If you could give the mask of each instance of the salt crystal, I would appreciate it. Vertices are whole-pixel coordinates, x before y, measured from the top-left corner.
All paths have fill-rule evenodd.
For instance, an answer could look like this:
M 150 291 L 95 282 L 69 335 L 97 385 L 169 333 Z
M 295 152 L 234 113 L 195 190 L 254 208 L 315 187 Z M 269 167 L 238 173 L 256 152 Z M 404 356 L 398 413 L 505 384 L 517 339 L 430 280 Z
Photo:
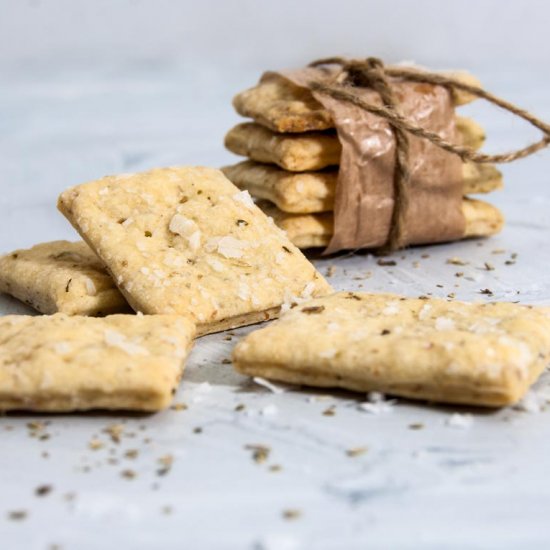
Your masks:
M 237 239 L 231 236 L 223 236 L 225 237 L 209 239 L 209 245 L 210 249 L 214 244 L 213 249 L 215 250 L 223 256 L 227 258 L 241 258 L 243 255 L 246 249 L 250 248 L 250 243 L 247 241 Z
M 129 342 L 124 335 L 113 330 L 107 329 L 104 334 L 105 342 L 109 345 L 118 348 L 131 355 L 149 355 L 148 350 L 132 342 Z
M 271 391 L 271 392 L 276 394 L 280 394 L 284 392 L 284 389 L 274 384 L 263 378 L 259 377 L 253 377 L 253 381 L 257 384 L 266 388 Z
M 247 190 L 243 190 L 233 195 L 234 200 L 243 204 L 248 208 L 254 208 L 255 206 L 254 202 L 250 194 Z
M 261 414 L 265 416 L 274 416 L 278 413 L 278 409 L 275 405 L 271 404 L 270 404 L 261 409 Z
M 474 420 L 472 415 L 467 413 L 466 414 L 454 413 L 447 418 L 446 424 L 450 427 L 461 429 L 469 429 L 472 425 Z
M 64 355 L 70 352 L 71 351 L 71 347 L 69 343 L 64 341 L 61 341 L 56 343 L 52 346 L 56 354 Z
M 382 314 L 387 315 L 394 315 L 398 314 L 400 310 L 397 302 L 393 301 L 394 302 L 389 302 L 387 303 L 385 308 L 382 310 Z
M 453 330 L 455 329 L 455 324 L 453 320 L 447 317 L 441 316 L 436 318 L 435 322 L 435 326 L 436 330 L 440 331 Z
M 514 407 L 514 409 L 525 412 L 532 413 L 539 413 L 543 408 L 543 403 L 537 394 L 533 390 L 529 390 L 525 395 L 522 400 L 517 403 Z
M 429 315 L 432 308 L 433 307 L 429 304 L 424 304 L 420 311 L 419 310 L 418 319 L 422 321 L 426 319 Z
M 90 279 L 88 277 L 85 281 L 86 288 L 87 294 L 91 296 L 95 296 L 97 294 L 97 290 L 95 285 L 93 281 Z

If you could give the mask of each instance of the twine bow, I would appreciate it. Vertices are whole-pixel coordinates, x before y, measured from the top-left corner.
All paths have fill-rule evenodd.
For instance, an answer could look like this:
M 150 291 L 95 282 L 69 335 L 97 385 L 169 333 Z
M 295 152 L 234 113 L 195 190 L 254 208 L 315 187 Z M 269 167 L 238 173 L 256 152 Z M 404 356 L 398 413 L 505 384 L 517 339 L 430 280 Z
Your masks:
M 313 81 L 308 84 L 311 90 L 354 105 L 368 112 L 387 120 L 393 129 L 396 145 L 396 166 L 394 174 L 394 205 L 389 236 L 385 248 L 392 250 L 402 248 L 405 242 L 404 219 L 408 204 L 408 185 L 410 180 L 409 159 L 409 134 L 427 140 L 436 146 L 459 157 L 464 161 L 472 161 L 478 163 L 507 163 L 526 157 L 550 145 L 550 126 L 521 108 L 494 95 L 479 87 L 464 83 L 444 75 L 406 67 L 386 67 L 381 60 L 371 57 L 364 60 L 349 60 L 338 56 L 314 61 L 308 66 L 337 65 L 341 68 L 330 82 Z M 540 140 L 522 148 L 499 154 L 491 155 L 476 151 L 472 148 L 449 142 L 437 134 L 418 126 L 400 114 L 398 102 L 391 85 L 391 77 L 407 81 L 443 86 L 450 90 L 458 89 L 485 100 L 523 119 L 545 134 Z M 353 92 L 355 87 L 372 89 L 380 95 L 383 105 L 369 104 Z

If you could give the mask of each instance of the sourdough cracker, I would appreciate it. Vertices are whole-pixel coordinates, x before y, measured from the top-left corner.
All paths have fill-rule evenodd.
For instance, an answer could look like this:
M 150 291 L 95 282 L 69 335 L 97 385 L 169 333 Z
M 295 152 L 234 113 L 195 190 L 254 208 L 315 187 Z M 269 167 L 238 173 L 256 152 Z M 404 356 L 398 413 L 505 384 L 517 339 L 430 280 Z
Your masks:
M 331 168 L 320 171 L 302 172 L 297 173 L 287 171 L 270 164 L 263 164 L 251 161 L 243 161 L 234 165 L 223 167 L 222 171 L 235 185 L 241 189 L 249 191 L 251 195 L 257 198 L 268 200 L 285 212 L 302 214 L 323 212 L 333 210 L 338 174 L 338 168 Z M 463 163 L 463 195 L 487 193 L 502 188 L 502 175 L 493 165 L 479 165 L 472 163 Z
M 291 241 L 298 247 L 302 249 L 317 247 L 326 247 L 331 238 L 333 231 L 333 212 L 326 212 L 315 214 L 291 214 L 284 212 L 272 204 L 266 201 L 258 203 L 266 214 L 272 218 L 278 226 L 284 230 Z M 486 202 L 465 197 L 462 202 L 462 210 L 466 223 L 463 238 L 488 237 L 500 232 L 504 224 L 503 214 L 494 206 Z
M 54 241 L 35 245 L 29 249 L 15 251 L 0 257 L 0 291 L 11 295 L 44 314 L 60 312 L 70 315 L 102 315 L 130 311 L 129 306 L 98 258 L 84 242 Z
M 299 134 L 288 134 L 276 133 L 256 123 L 241 123 L 230 130 L 225 137 L 225 145 L 227 149 L 236 154 L 247 157 L 258 162 L 275 164 L 285 170 L 293 172 L 301 172 L 319 170 L 340 164 L 341 145 L 335 131 L 311 132 Z M 471 119 L 456 116 L 456 130 L 462 144 L 478 149 L 483 144 L 485 137 L 484 129 Z
M 276 132 L 287 133 L 296 133 L 332 129 L 334 124 L 330 115 L 313 97 L 308 89 L 296 85 L 277 73 L 266 73 L 262 78 L 259 84 L 238 94 L 233 101 L 233 105 L 237 112 L 243 116 L 251 118 L 260 124 Z M 452 97 L 455 105 L 461 105 L 473 101 L 474 97 L 459 90 L 452 90 Z M 465 83 L 477 85 L 479 81 L 467 72 L 448 72 L 447 76 L 452 76 Z
M 71 316 L 59 313 L 51 316 L 0 316 L 0 411 L 21 410 L 48 412 L 64 412 L 97 409 L 152 411 L 164 409 L 169 405 L 183 372 L 184 362 L 192 343 L 196 327 L 189 317 L 176 316 L 115 315 L 103 318 Z
M 391 294 L 376 294 L 341 292 L 298 305 L 267 327 L 250 333 L 236 346 L 233 356 L 234 367 L 240 373 L 289 383 L 320 387 L 335 387 L 361 392 L 377 391 L 410 398 L 460 404 L 499 407 L 517 402 L 542 372 L 550 359 L 550 314 L 547 310 L 507 303 L 466 303 L 434 299 L 410 299 Z
M 108 177 L 69 189 L 60 196 L 59 207 L 108 268 L 121 291 L 135 310 L 150 314 L 169 313 L 191 313 L 197 321 L 199 335 L 265 320 L 275 316 L 288 295 L 308 297 L 329 293 L 330 287 L 304 256 L 253 202 L 247 192 L 240 191 L 218 170 L 197 167 L 156 169 L 145 173 Z

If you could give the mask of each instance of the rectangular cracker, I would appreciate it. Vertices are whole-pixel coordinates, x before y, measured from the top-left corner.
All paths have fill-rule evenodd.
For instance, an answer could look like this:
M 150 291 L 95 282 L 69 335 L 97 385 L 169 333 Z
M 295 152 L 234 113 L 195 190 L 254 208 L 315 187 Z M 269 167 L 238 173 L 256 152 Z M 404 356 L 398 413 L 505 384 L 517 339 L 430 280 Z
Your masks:
M 460 404 L 499 407 L 517 402 L 540 375 L 550 360 L 550 315 L 547 310 L 507 303 L 466 303 L 434 299 L 410 299 L 391 294 L 376 294 L 341 292 L 296 306 L 268 327 L 252 332 L 236 346 L 233 356 L 234 367 L 242 374 L 264 377 L 273 380 L 319 387 L 335 387 L 361 392 L 377 391 L 410 398 Z
M 252 161 L 244 161 L 234 165 L 223 167 L 222 171 L 240 189 L 247 190 L 254 197 L 271 201 L 284 211 L 291 213 L 313 213 L 329 211 L 333 210 L 335 192 L 338 174 L 338 168 L 329 168 L 321 171 L 295 172 L 290 172 L 273 165 L 259 163 Z M 487 193 L 502 187 L 502 175 L 493 165 L 480 165 L 472 163 L 463 163 L 463 194 Z
M 330 241 L 333 231 L 333 212 L 328 212 L 313 214 L 291 214 L 284 212 L 269 202 L 263 201 L 258 204 L 267 215 L 273 218 L 276 224 L 284 230 L 291 241 L 298 247 L 302 249 L 317 247 L 326 247 Z M 462 202 L 462 209 L 466 224 L 463 238 L 488 237 L 500 232 L 504 224 L 503 214 L 494 206 L 486 202 L 474 199 L 464 198 Z
M 233 101 L 233 105 L 237 112 L 243 116 L 251 118 L 260 124 L 276 132 L 289 133 L 324 130 L 335 127 L 330 115 L 313 97 L 309 90 L 297 86 L 286 79 L 273 73 L 269 73 L 259 84 L 238 94 Z M 448 75 L 468 84 L 479 85 L 479 81 L 469 73 L 463 72 L 449 72 Z M 459 90 L 453 90 L 453 98 L 455 105 L 462 105 L 475 99 L 470 95 Z
M 193 341 L 195 326 L 189 317 L 177 316 L 115 315 L 103 318 L 69 316 L 59 313 L 52 316 L 0 316 L 0 411 L 21 410 L 48 412 L 63 412 L 99 409 L 149 411 L 160 410 L 169 406 L 183 372 L 184 362 Z
M 60 312 L 70 315 L 87 315 L 92 316 L 131 311 L 129 306 L 100 261 L 85 242 L 54 241 L 36 245 L 29 249 L 14 251 L 0 258 L 0 291 L 11 295 L 29 305 L 41 313 L 48 314 Z
M 299 172 L 319 170 L 331 166 L 339 165 L 341 153 L 341 144 L 335 132 L 330 130 L 325 132 L 312 132 L 296 134 L 288 134 L 276 133 L 256 123 L 241 123 L 230 130 L 225 137 L 225 146 L 232 152 L 258 162 L 275 164 L 285 170 L 293 172 Z M 482 146 L 485 137 L 484 129 L 472 119 L 456 117 L 456 128 L 461 143 L 476 149 Z
M 275 316 L 288 295 L 308 297 L 329 293 L 330 286 L 303 255 L 252 201 L 248 193 L 239 191 L 220 171 L 208 168 L 183 167 L 156 169 L 140 174 L 113 176 L 71 188 L 60 196 L 58 206 L 107 267 L 119 288 L 134 309 L 146 313 L 191 313 L 197 321 L 199 335 L 266 320 Z

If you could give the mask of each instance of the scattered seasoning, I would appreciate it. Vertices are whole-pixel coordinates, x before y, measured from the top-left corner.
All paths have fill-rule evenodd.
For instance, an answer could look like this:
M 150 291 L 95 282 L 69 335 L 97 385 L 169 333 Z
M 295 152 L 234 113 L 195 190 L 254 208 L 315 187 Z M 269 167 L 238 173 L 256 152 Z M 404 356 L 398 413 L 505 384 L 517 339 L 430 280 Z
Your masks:
M 391 331 L 389 329 L 383 329 L 381 333 L 382 337 L 383 336 L 391 334 Z
M 420 430 L 424 428 L 424 425 L 425 424 L 417 422 L 419 423 L 413 423 L 409 424 L 408 428 L 412 430 Z
M 323 411 L 322 414 L 325 416 L 335 416 L 336 412 L 335 413 L 335 408 L 336 407 L 332 406 Z
M 491 264 L 489 262 L 485 262 L 484 265 L 484 266 L 487 271 L 491 271 L 495 270 L 495 267 Z
M 505 263 L 505 265 L 515 265 L 516 262 L 513 260 L 507 260 L 503 263 Z
M 430 258 L 430 255 L 428 254 L 423 254 L 422 253 L 421 258 L 424 259 Z
M 485 289 L 481 289 L 479 292 L 482 294 L 492 296 L 493 294 L 493 293 L 490 289 L 486 288 Z
M 368 451 L 367 447 L 355 447 L 357 448 L 352 448 L 348 449 L 345 451 L 347 456 L 350 457 L 355 457 L 360 456 L 364 454 Z
M 320 305 L 322 306 L 315 306 L 305 307 L 301 309 L 302 312 L 308 314 L 317 314 L 321 313 L 325 310 L 325 306 Z
M 94 439 L 91 439 L 88 445 L 88 447 L 92 450 L 98 450 L 103 448 L 104 447 L 104 443 L 100 440 L 96 438 L 92 438 Z
M 326 273 L 326 277 L 329 278 L 333 276 L 335 274 L 336 268 L 334 265 L 331 265 L 327 268 Z
M 138 457 L 139 451 L 136 449 L 129 449 L 124 453 L 124 457 L 132 460 L 137 458 Z
M 225 358 L 223 359 L 222 359 L 221 363 L 225 365 L 227 365 L 232 364 L 232 363 L 231 359 Z
M 269 471 L 275 473 L 279 472 L 282 470 L 282 466 L 278 464 L 274 464 L 269 467 Z
M 230 335 L 228 335 L 224 337 L 224 340 L 227 341 L 232 341 L 232 336 Z
M 233 409 L 237 412 L 240 412 L 246 409 L 246 406 L 244 404 L 240 403 Z
M 236 225 L 240 227 L 241 226 L 247 226 L 248 224 L 247 220 L 239 219 L 236 221 Z
M 193 429 L 193 433 L 197 434 L 201 434 L 203 431 L 204 430 L 200 427 L 196 427 Z
M 166 475 L 170 471 L 174 461 L 173 455 L 169 454 L 159 457 L 158 462 L 161 467 L 157 471 L 157 475 L 162 476 Z
M 447 294 L 447 297 L 450 299 L 454 299 L 456 296 L 456 294 L 454 293 L 451 293 Z
M 49 495 L 50 494 L 53 488 L 51 485 L 39 485 L 35 490 L 35 495 L 40 497 Z
M 263 445 L 259 444 L 247 444 L 244 448 L 248 450 L 252 451 L 252 459 L 258 464 L 264 463 L 269 457 L 271 450 L 268 446 Z
M 8 519 L 14 521 L 21 521 L 26 519 L 28 515 L 27 511 L 23 510 L 12 510 L 14 511 L 9 511 L 7 515 Z
M 124 431 L 124 426 L 121 424 L 113 424 L 106 427 L 103 432 L 109 435 L 114 443 L 120 443 L 121 437 Z
M 396 266 L 397 264 L 395 260 L 385 260 L 382 258 L 381 258 L 377 260 L 377 264 L 380 266 Z
M 292 521 L 290 520 L 295 520 L 301 517 L 302 513 L 300 510 L 296 509 L 286 509 L 282 511 L 282 516 L 285 520 Z
M 417 261 L 413 261 L 412 264 L 413 268 L 418 268 L 420 267 L 420 263 Z
M 137 477 L 137 473 L 133 470 L 129 469 L 126 469 L 122 471 L 120 475 L 124 478 L 128 480 L 131 480 L 136 478 Z
M 161 510 L 162 514 L 165 515 L 171 515 L 173 511 L 173 508 L 170 506 L 163 506 Z
M 496 249 L 491 252 L 493 254 L 502 254 L 506 253 L 506 250 L 504 249 Z
M 456 272 L 455 275 L 455 277 L 459 278 L 464 276 L 464 272 Z
M 451 265 L 464 266 L 468 265 L 470 263 L 468 262 L 456 257 L 454 257 L 452 258 L 447 259 L 446 263 Z
M 176 403 L 171 406 L 171 408 L 172 410 L 177 411 L 183 411 L 188 409 L 188 406 L 184 403 Z

